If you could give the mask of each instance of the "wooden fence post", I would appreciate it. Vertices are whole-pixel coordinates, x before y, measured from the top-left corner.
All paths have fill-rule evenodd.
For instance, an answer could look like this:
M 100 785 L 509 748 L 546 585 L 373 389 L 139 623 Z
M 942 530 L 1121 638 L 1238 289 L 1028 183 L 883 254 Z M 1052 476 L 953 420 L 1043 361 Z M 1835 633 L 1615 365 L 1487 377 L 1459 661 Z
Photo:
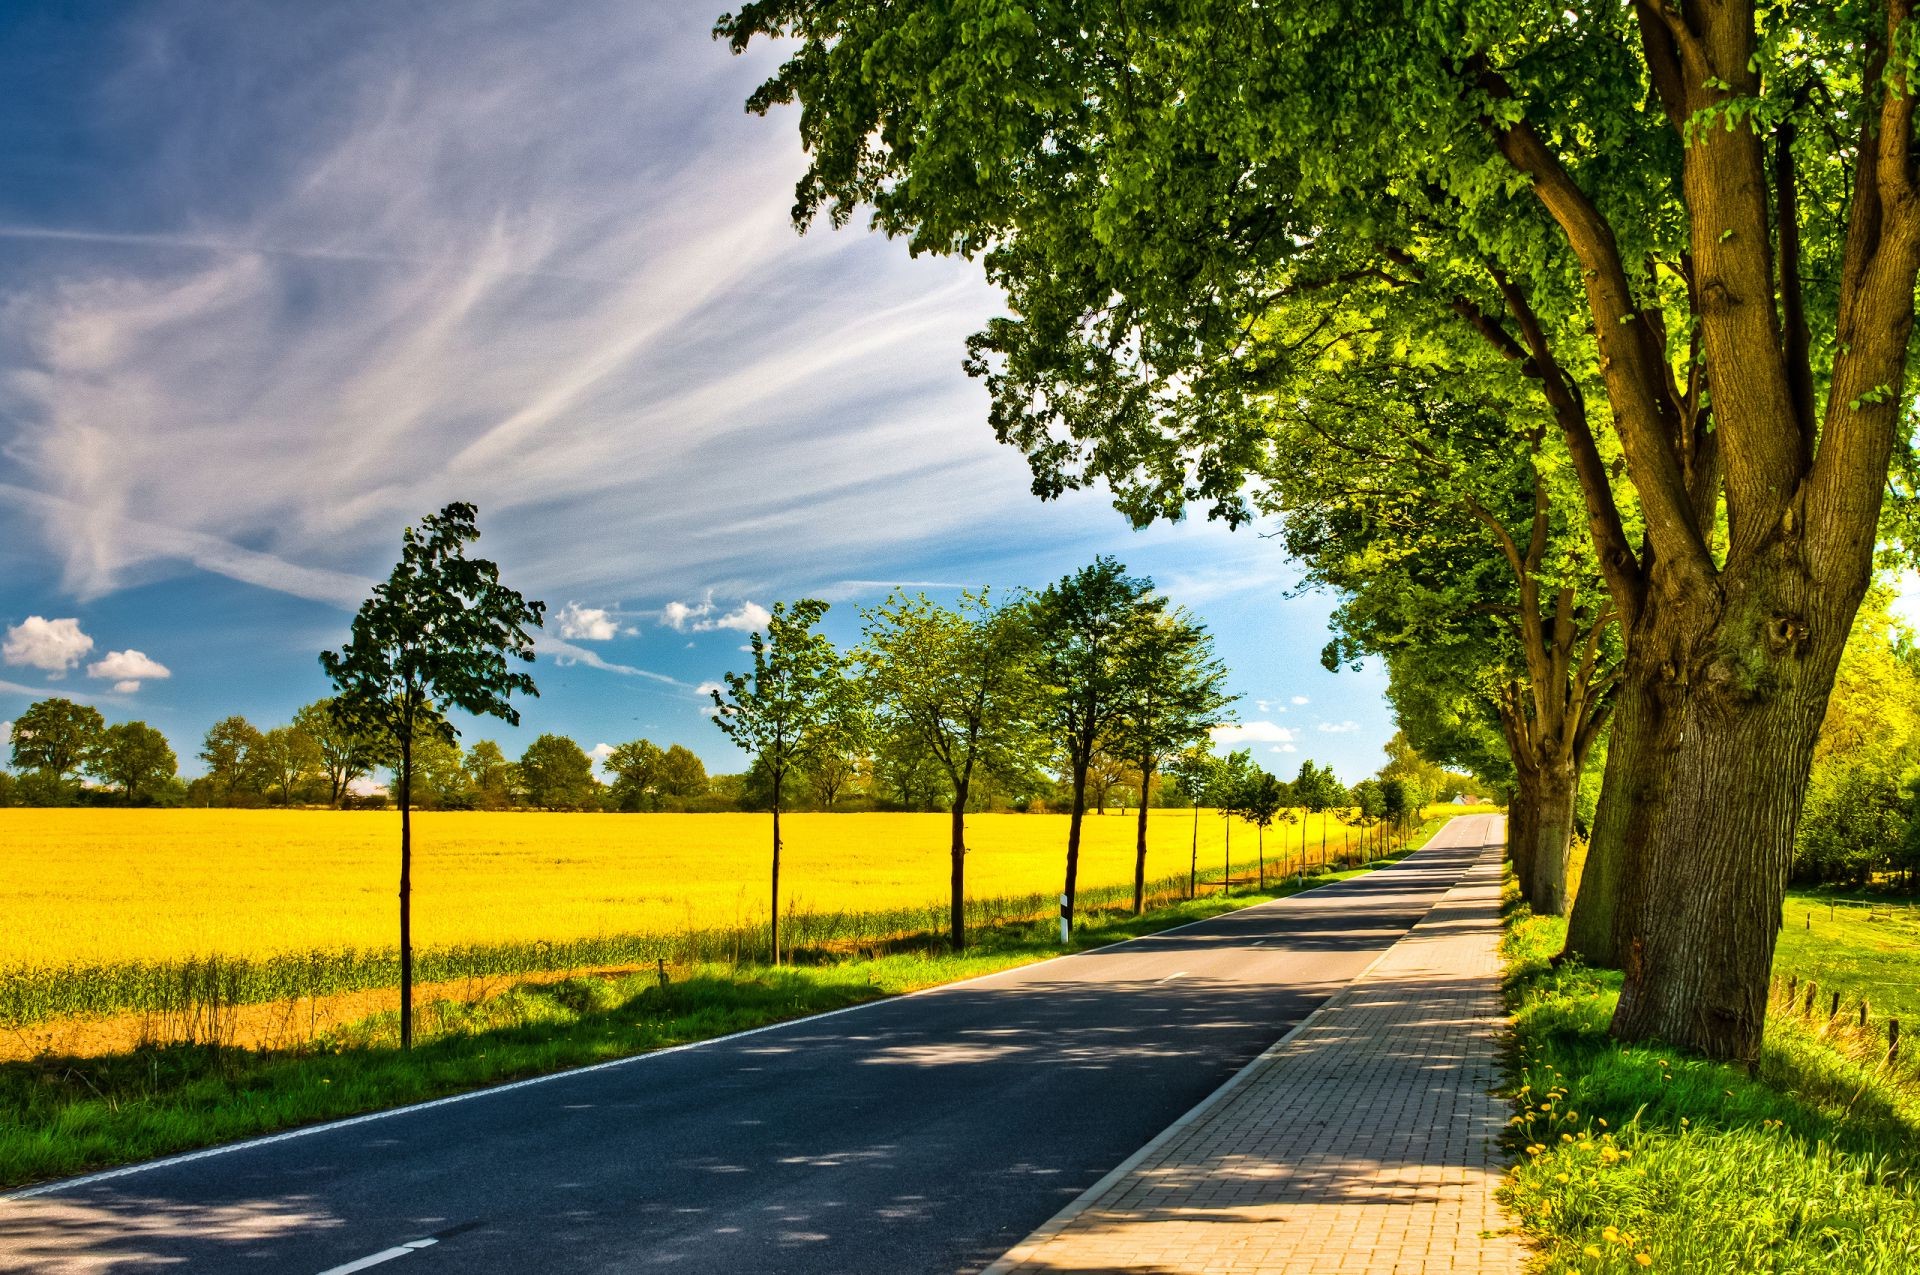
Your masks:
M 1898 1018 L 1889 1019 L 1889 1042 L 1887 1058 L 1890 1064 L 1898 1060 L 1900 1028 Z
M 1809 979 L 1806 989 L 1803 1007 L 1801 1012 L 1803 1017 L 1811 1018 L 1817 993 L 1817 983 Z

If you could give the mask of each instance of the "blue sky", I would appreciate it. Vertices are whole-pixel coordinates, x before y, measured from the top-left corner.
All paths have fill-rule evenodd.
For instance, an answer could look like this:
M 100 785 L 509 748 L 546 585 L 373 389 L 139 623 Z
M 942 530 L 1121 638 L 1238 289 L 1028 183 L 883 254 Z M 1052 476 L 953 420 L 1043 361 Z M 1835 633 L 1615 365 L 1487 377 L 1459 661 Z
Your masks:
M 473 725 L 513 751 L 548 729 L 593 746 L 642 736 L 688 744 L 720 770 L 742 764 L 702 712 L 697 686 L 742 663 L 743 631 L 775 600 L 815 594 L 834 602 L 828 630 L 845 642 L 889 587 L 1040 586 L 1101 552 L 1113 553 L 1209 622 L 1240 694 L 1247 743 L 1274 770 L 1315 756 L 1351 780 L 1375 768 L 1391 725 L 1377 672 L 1324 672 L 1326 600 L 1286 597 L 1298 576 L 1272 541 L 1201 522 L 1134 533 L 1097 492 L 1046 505 L 1030 496 L 1024 460 L 991 439 L 982 389 L 962 373 L 963 342 L 998 306 L 974 265 L 921 259 L 863 229 L 795 235 L 787 216 L 802 161 L 791 116 L 748 117 L 740 103 L 771 65 L 767 50 L 736 60 L 709 39 L 704 6 L 589 2 L 440 5 L 224 3 L 10 7 L 0 24 L 0 333 L 0 723 L 47 693 L 89 699 L 111 719 L 144 718 L 170 734 L 187 770 L 207 725 L 231 711 L 271 726 L 326 690 L 315 652 L 342 640 L 351 610 L 395 556 L 401 526 L 454 498 L 478 503 L 486 553 L 515 586 L 553 608 L 522 726 Z

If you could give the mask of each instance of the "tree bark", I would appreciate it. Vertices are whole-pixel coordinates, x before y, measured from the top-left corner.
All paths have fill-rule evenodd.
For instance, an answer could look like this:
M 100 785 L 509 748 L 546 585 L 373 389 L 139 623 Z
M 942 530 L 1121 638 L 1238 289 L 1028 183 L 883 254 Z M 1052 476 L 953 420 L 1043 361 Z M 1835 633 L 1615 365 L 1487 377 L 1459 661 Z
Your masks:
M 1580 886 L 1571 910 L 1562 956 L 1576 958 L 1594 968 L 1619 969 L 1620 955 L 1614 938 L 1619 894 L 1631 860 L 1660 808 L 1666 773 L 1665 761 L 1641 736 L 1652 709 L 1649 699 L 1652 683 L 1630 653 L 1616 695 L 1605 768 Z
M 779 890 L 781 849 L 779 781 L 776 777 L 772 813 L 772 832 L 770 939 L 771 963 L 777 967 L 780 963 L 780 941 Z
M 1531 900 L 1534 876 L 1533 856 L 1538 844 L 1537 827 L 1538 798 L 1536 774 L 1532 767 L 1523 765 L 1523 758 L 1515 757 L 1515 779 L 1509 804 L 1508 827 L 1508 851 L 1515 878 L 1523 896 Z
M 1148 841 L 1148 810 L 1145 795 L 1150 785 L 1152 766 L 1142 765 L 1142 796 L 1138 811 L 1136 841 L 1136 859 L 1134 873 L 1133 911 L 1136 916 L 1142 914 L 1144 909 L 1144 888 Z
M 1540 774 L 1533 821 L 1532 880 L 1527 900 L 1535 915 L 1565 916 L 1568 909 L 1568 874 L 1578 776 L 1578 772 L 1571 768 L 1553 767 Z
M 1200 821 L 1200 802 L 1196 798 L 1193 809 L 1193 822 L 1188 895 L 1189 900 L 1195 899 L 1197 886 L 1197 851 L 1198 829 Z
M 1613 938 L 1625 977 L 1611 1031 L 1623 1041 L 1658 1040 L 1740 1062 L 1758 1058 L 1765 1004 L 1798 816 L 1815 742 L 1850 625 L 1866 583 L 1867 551 L 1862 550 L 1857 573 L 1811 571 L 1793 534 L 1780 532 L 1765 550 L 1724 573 L 1710 596 L 1688 598 L 1684 606 L 1649 605 L 1631 638 L 1629 667 L 1643 720 L 1639 746 L 1659 762 L 1650 765 L 1626 824 L 1627 843 L 1638 852 L 1625 859 Z
M 1083 819 L 1085 814 L 1087 770 L 1085 765 L 1075 765 L 1071 782 L 1073 791 L 1065 874 L 1063 914 L 1070 937 L 1075 921 L 1075 904 L 1077 884 L 1077 875 Z
M 955 785 L 955 797 L 951 810 L 951 943 L 955 953 L 965 949 L 965 857 L 966 853 L 964 825 L 968 794 L 967 785 L 963 782 Z
M 402 1050 L 411 1050 L 413 1033 L 413 1002 L 412 993 L 413 975 L 410 920 L 410 852 L 411 738 L 402 738 L 401 743 L 401 762 L 398 781 L 401 822 L 401 864 L 399 888 L 400 964 L 400 1033 Z

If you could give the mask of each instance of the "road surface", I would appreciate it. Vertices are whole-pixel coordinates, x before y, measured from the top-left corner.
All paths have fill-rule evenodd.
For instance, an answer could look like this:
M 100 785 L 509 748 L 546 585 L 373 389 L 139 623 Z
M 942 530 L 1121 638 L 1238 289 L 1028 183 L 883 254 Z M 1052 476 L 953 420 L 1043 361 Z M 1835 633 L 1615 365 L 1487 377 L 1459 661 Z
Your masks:
M 1387 870 L 1142 940 L 696 1046 L 147 1166 L 0 1200 L 0 1272 L 173 1271 L 428 1275 L 458 1272 L 770 1271 L 897 1272 L 976 1270 L 994 1259 L 1246 1064 L 1389 946 L 1455 881 L 1494 832 L 1492 816 L 1456 818 L 1428 849 Z

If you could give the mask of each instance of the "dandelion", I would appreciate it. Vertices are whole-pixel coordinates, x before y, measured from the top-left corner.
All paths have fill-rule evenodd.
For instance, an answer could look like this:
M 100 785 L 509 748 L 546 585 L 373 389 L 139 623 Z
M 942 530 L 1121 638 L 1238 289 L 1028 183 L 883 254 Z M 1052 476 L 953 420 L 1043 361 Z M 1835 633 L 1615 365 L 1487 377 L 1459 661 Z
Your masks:
M 1584 1253 L 1591 1258 L 1598 1259 L 1603 1258 L 1603 1250 L 1595 1245 L 1587 1245 L 1584 1249 Z
M 1650 1266 L 1652 1262 L 1651 1254 L 1645 1252 L 1640 1252 L 1635 1254 L 1634 1259 L 1637 1264 L 1644 1268 Z

